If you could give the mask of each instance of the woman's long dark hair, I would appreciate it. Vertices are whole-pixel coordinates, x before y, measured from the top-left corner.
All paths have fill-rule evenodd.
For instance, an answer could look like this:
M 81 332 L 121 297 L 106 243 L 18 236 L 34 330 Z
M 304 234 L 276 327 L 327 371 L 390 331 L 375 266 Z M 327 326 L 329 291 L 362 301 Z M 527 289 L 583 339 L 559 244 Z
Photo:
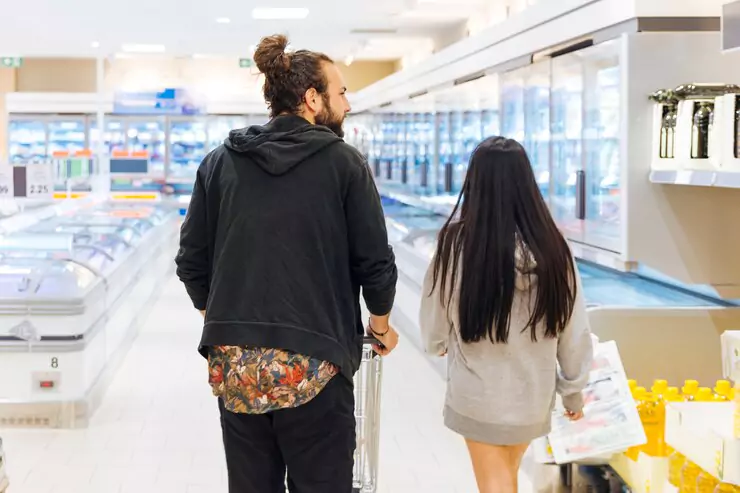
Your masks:
M 533 341 L 537 341 L 537 331 L 544 327 L 545 337 L 554 338 L 563 331 L 571 316 L 576 299 L 576 271 L 568 245 L 554 222 L 538 187 L 526 151 L 517 141 L 500 137 L 492 137 L 483 141 L 474 151 L 458 202 L 439 235 L 433 270 L 434 287 L 439 281 L 441 301 L 449 307 L 459 274 L 459 328 L 463 342 L 477 342 L 487 337 L 494 343 L 508 342 L 511 312 L 515 295 L 517 275 L 532 276 L 536 281 L 529 284 L 535 297 L 527 325 Z M 523 255 L 532 259 L 530 272 L 518 272 L 517 248 L 522 248 Z

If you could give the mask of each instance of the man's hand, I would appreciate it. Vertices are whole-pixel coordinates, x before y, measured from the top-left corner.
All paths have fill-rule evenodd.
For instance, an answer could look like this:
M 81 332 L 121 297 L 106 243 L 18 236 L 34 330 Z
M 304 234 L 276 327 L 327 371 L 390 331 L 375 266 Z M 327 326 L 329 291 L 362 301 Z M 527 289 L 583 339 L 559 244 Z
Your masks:
M 205 318 L 206 312 L 205 310 L 199 310 L 199 311 L 203 318 Z
M 374 337 L 380 342 L 380 345 L 374 344 L 373 348 L 380 356 L 387 356 L 395 349 L 398 344 L 399 335 L 389 324 L 389 316 L 373 316 L 370 317 L 369 325 L 367 332 Z

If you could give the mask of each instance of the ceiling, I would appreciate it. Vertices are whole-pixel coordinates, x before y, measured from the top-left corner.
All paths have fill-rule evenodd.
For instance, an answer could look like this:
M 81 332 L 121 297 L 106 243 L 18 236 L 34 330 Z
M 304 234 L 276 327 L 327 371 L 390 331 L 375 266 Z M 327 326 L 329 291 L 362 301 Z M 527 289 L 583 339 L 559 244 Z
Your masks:
M 486 0 L 306 0 L 291 3 L 283 0 L 128 0 L 121 2 L 94 0 L 27 0 L 20 2 L 4 2 L 2 12 L 4 20 L 0 35 L 0 56 L 48 56 L 69 57 L 108 56 L 121 51 L 124 44 L 163 45 L 166 54 L 176 56 L 204 55 L 249 56 L 251 47 L 263 36 L 274 33 L 288 34 L 294 47 L 322 51 L 337 59 L 351 57 L 356 60 L 393 60 L 420 51 L 430 51 L 435 37 L 455 26 L 461 25 L 492 1 Z M 256 20 L 252 18 L 253 9 L 258 7 L 308 8 L 309 14 L 304 20 Z

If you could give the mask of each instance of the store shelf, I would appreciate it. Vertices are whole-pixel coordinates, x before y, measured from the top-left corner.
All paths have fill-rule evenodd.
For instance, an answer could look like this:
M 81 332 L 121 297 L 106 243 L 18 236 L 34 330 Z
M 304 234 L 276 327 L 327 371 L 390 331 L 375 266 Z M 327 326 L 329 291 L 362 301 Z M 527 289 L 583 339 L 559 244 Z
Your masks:
M 653 170 L 650 174 L 650 182 L 658 184 L 708 187 L 731 188 L 740 188 L 740 172 L 715 171 L 703 170 Z
M 633 493 L 669 493 L 668 472 L 669 465 L 668 458 L 658 457 L 652 457 L 641 453 L 636 461 L 629 458 L 624 454 L 617 454 L 613 456 L 609 464 L 614 471 L 618 474 L 620 478 L 630 489 Z
M 666 441 L 670 446 L 684 455 L 691 461 L 722 481 L 740 486 L 740 440 L 732 437 L 734 403 L 680 403 L 669 405 L 666 410 Z

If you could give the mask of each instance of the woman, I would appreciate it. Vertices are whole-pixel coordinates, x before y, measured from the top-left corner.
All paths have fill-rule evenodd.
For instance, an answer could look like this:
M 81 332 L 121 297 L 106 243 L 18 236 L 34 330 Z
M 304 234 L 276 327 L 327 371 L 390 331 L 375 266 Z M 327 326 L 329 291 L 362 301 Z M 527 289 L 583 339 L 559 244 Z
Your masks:
M 494 136 L 482 142 L 473 153 L 463 189 L 454 211 L 440 232 L 435 256 L 425 278 L 420 320 L 426 351 L 441 356 L 449 353 L 446 403 L 444 413 L 445 425 L 466 439 L 480 493 L 516 493 L 518 467 L 531 440 L 549 433 L 556 392 L 561 395 L 567 416 L 574 420 L 582 417 L 583 400 L 581 393 L 587 382 L 592 358 L 592 345 L 581 284 L 575 263 L 566 242 L 553 221 L 536 183 L 527 154 L 517 141 Z

